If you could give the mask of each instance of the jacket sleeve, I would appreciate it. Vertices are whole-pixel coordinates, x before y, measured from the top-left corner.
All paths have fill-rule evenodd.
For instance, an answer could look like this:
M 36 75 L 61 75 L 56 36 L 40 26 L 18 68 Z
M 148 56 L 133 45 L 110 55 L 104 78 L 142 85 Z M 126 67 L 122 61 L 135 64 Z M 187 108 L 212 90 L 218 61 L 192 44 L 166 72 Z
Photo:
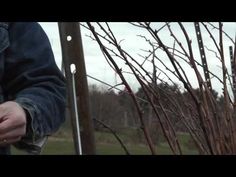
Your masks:
M 27 134 L 21 141 L 35 142 L 39 139 L 51 134 L 58 130 L 58 129 L 65 119 L 65 99 L 66 92 L 65 83 L 65 79 L 55 63 L 54 56 L 47 36 L 38 23 L 33 23 L 29 22 L 23 23 L 18 22 L 14 23 L 11 23 L 9 27 L 9 38 L 10 46 L 6 49 L 4 74 L 2 82 L 3 83 L 2 88 L 8 100 L 13 100 L 20 104 L 27 112 L 28 123 Z

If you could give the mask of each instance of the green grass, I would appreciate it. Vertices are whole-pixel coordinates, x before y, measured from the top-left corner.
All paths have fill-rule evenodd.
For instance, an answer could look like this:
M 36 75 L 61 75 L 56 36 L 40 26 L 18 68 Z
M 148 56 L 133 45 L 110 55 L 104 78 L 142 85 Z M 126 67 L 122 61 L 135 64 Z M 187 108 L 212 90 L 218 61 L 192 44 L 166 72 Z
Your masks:
M 55 137 L 50 137 L 41 154 L 44 155 L 75 155 L 73 142 L 70 134 L 60 134 Z M 96 145 L 96 154 L 101 155 L 125 155 L 125 153 L 121 146 L 117 141 L 112 134 L 105 132 L 97 132 L 95 133 Z M 145 145 L 140 143 L 136 143 L 132 138 L 130 138 L 124 134 L 121 134 L 120 137 L 124 142 L 131 155 L 149 155 L 151 154 L 149 148 Z M 190 138 L 189 134 L 185 134 L 181 133 L 182 134 L 178 134 L 178 136 L 183 152 L 183 154 L 197 154 L 197 150 L 193 148 L 189 148 L 188 145 Z M 156 148 L 157 154 L 164 155 L 168 155 L 172 154 L 171 150 L 166 142 L 161 142 Z M 14 148 L 12 148 L 12 153 L 16 155 L 23 155 L 27 153 L 25 153 Z M 130 133 L 129 135 L 133 134 L 134 133 Z
M 73 142 L 71 141 L 67 141 L 49 140 L 47 144 L 44 148 L 41 154 L 44 155 L 71 155 L 75 154 L 74 151 Z M 96 144 L 96 149 L 97 155 L 125 155 L 125 152 L 119 144 L 110 144 L 98 143 L 100 144 Z M 150 151 L 149 151 L 148 147 L 147 147 L 143 145 L 128 145 L 127 148 L 129 151 L 131 155 L 150 155 Z M 159 154 L 170 154 L 171 152 L 164 146 L 159 146 L 158 149 Z M 13 154 L 18 155 L 24 155 L 27 154 L 14 148 L 12 148 L 13 152 Z

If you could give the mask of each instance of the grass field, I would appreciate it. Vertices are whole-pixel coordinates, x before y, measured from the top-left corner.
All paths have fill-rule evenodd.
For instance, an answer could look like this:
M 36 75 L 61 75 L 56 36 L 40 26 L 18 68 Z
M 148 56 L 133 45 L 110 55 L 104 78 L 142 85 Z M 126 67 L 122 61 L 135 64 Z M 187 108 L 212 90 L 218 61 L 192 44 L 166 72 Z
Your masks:
M 96 145 L 96 154 L 99 155 L 125 155 L 125 153 L 121 146 L 116 140 L 110 133 L 101 132 L 97 132 L 95 133 Z M 63 138 L 54 137 L 50 137 L 41 154 L 44 155 L 71 155 L 75 154 L 74 149 L 72 138 L 64 136 Z M 124 142 L 131 155 L 150 155 L 150 151 L 146 145 L 138 143 L 133 142 L 128 138 L 123 135 L 121 135 L 122 140 L 124 140 Z M 183 134 L 179 134 L 179 138 L 182 146 L 183 152 L 183 154 L 197 154 L 197 150 L 193 148 L 190 148 L 186 145 L 188 141 L 189 137 L 189 135 Z M 167 143 L 163 142 L 161 142 L 156 148 L 157 154 L 162 155 L 168 155 L 172 154 L 169 147 Z M 14 148 L 12 148 L 12 153 L 16 155 L 23 155 L 27 153 L 25 153 Z

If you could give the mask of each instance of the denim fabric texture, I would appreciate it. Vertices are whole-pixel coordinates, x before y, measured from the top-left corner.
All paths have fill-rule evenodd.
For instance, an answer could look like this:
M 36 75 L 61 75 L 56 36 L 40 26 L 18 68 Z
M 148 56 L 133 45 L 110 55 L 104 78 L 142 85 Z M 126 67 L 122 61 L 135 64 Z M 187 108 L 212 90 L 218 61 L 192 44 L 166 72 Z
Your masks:
M 7 101 L 14 101 L 18 103 L 23 107 L 27 114 L 27 135 L 21 139 L 21 141 L 15 144 L 16 147 L 28 151 L 35 151 L 34 144 L 57 131 L 61 125 L 65 120 L 65 112 L 66 90 L 65 79 L 55 62 L 55 60 L 49 40 L 46 34 L 39 24 L 35 22 L 10 22 L 7 26 L 5 22 L 0 22 L 0 103 Z M 10 154 L 10 147 L 0 147 L 0 154 Z M 40 151 L 40 147 L 37 151 Z

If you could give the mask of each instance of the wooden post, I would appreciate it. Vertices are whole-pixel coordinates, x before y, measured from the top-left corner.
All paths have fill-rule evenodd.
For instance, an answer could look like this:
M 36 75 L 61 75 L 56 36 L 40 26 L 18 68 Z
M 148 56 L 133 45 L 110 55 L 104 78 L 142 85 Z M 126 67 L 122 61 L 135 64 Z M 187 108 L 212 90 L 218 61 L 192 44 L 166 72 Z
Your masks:
M 60 36 L 62 51 L 62 56 L 65 68 L 65 72 L 67 80 L 68 92 L 69 101 L 72 121 L 73 135 L 76 150 L 77 148 L 78 149 L 78 142 L 76 137 L 78 133 L 76 129 L 75 120 L 75 115 L 72 113 L 77 111 L 73 107 L 72 80 L 72 75 L 70 69 L 70 65 L 74 64 L 76 68 L 76 72 L 74 75 L 78 106 L 78 113 L 81 135 L 82 152 L 87 155 L 91 155 L 95 154 L 95 144 L 94 131 L 92 119 L 90 113 L 90 109 L 88 88 L 85 64 L 83 50 L 81 34 L 80 29 L 80 24 L 77 22 L 59 22 L 58 24 Z M 77 150 L 78 155 L 78 150 Z

